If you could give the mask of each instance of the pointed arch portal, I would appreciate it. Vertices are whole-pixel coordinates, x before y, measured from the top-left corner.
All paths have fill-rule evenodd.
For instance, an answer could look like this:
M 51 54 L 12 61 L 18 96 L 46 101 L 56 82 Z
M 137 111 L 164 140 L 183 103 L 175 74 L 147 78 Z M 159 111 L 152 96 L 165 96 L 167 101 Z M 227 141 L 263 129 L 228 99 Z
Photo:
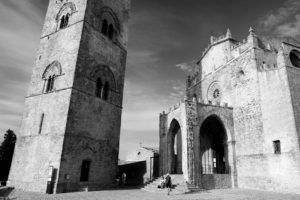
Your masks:
M 228 159 L 227 134 L 222 122 L 217 116 L 210 116 L 205 119 L 201 126 L 200 131 L 200 150 L 201 170 L 202 174 L 229 174 Z
M 181 129 L 180 125 L 178 121 L 174 119 L 171 123 L 169 131 L 169 140 L 170 138 L 169 147 L 169 156 L 170 170 L 171 168 L 170 173 L 175 174 L 182 174 L 182 138 Z

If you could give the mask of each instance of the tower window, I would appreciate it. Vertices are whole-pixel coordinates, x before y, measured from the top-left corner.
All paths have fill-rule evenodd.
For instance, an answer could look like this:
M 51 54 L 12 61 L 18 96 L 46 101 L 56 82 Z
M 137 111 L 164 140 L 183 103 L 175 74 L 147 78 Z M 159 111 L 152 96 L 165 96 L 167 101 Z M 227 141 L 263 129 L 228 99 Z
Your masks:
M 55 75 L 51 75 L 53 76 L 49 76 L 47 80 L 46 79 L 47 83 L 45 92 L 47 93 L 53 91 L 54 87 L 55 77 Z
M 62 16 L 60 22 L 60 29 L 64 28 L 65 18 L 65 16 Z
M 108 28 L 108 23 L 106 19 L 104 19 L 102 23 L 102 27 L 101 32 L 103 35 L 107 36 Z
M 112 24 L 110 24 L 108 30 L 108 36 L 110 40 L 113 40 L 114 32 L 114 28 Z
M 60 22 L 60 29 L 62 29 L 68 26 L 70 15 L 68 12 L 67 14 L 62 16 Z
M 89 174 L 91 161 L 89 160 L 84 160 L 82 161 L 81 172 L 80 180 L 81 182 L 85 182 L 89 181 Z
M 55 61 L 46 67 L 46 68 L 42 76 L 43 80 L 45 81 L 45 85 L 44 92 L 46 93 L 50 92 L 54 90 L 55 82 L 56 78 L 62 74 L 61 64 L 57 61 Z
M 101 78 L 98 78 L 96 84 L 96 97 L 97 97 L 101 98 L 102 94 L 102 88 L 103 90 Z
M 67 12 L 65 19 L 64 27 L 67 27 L 69 23 L 70 14 L 68 13 Z
M 103 87 L 102 83 L 101 78 L 98 78 L 96 84 L 96 89 L 95 93 L 96 97 L 100 98 L 107 101 L 109 97 L 109 92 L 110 88 L 109 87 L 109 83 L 107 82 L 106 81 Z
M 42 128 L 44 120 L 44 112 L 41 116 L 40 124 L 39 129 L 39 134 L 41 134 L 42 130 Z
M 76 7 L 74 3 L 72 2 L 65 2 L 57 14 L 56 19 L 56 21 L 58 25 L 58 29 L 62 29 L 67 27 L 69 25 L 69 21 L 71 17 L 76 11 Z
M 103 94 L 102 98 L 105 100 L 108 100 L 109 94 L 109 84 L 110 83 L 106 82 L 103 89 Z
M 277 141 L 273 141 L 274 153 L 275 154 L 281 154 L 281 145 L 280 140 L 275 140 Z

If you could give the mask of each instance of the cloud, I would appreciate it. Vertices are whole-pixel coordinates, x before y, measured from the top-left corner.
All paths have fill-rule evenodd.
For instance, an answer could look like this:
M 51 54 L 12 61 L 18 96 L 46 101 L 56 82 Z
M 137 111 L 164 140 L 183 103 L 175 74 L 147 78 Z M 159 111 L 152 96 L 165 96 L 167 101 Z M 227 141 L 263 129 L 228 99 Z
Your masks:
M 190 64 L 186 63 L 180 63 L 182 64 L 177 64 L 176 67 L 187 73 L 192 73 L 193 72 L 193 68 Z
M 281 26 L 276 27 L 275 31 L 278 35 L 283 36 L 296 37 L 300 36 L 300 14 L 298 14 L 297 16 L 296 14 L 294 21 L 280 25 Z
M 300 1 L 298 0 L 287 0 L 283 5 L 283 6 L 274 11 L 270 11 L 267 15 L 260 19 L 260 26 L 265 29 L 267 30 L 271 29 L 280 24 L 285 22 L 288 18 L 292 16 L 300 10 Z
M 190 74 L 194 73 L 197 69 L 197 67 L 198 67 L 196 63 L 198 61 L 194 60 L 190 62 L 181 63 L 176 65 L 176 67 L 180 69 L 186 73 L 186 74 Z
M 32 68 L 34 64 L 34 58 L 39 39 L 44 15 L 43 11 L 36 12 L 36 2 L 30 1 L 9 0 L 11 1 L 0 1 L 0 52 L 1 52 L 0 57 L 1 61 L 0 66 L 0 115 L 0 133 L 2 136 L 7 129 L 12 129 L 17 133 L 18 133 L 23 111 L 24 99 L 29 81 Z M 40 1 L 39 5 L 43 5 L 46 3 Z M 3 138 L 0 135 L 0 140 Z
M 181 80 L 170 80 L 169 82 L 171 83 L 172 87 L 172 91 L 170 93 L 170 98 L 180 100 L 178 99 L 182 99 L 184 98 L 186 89 L 185 82 Z

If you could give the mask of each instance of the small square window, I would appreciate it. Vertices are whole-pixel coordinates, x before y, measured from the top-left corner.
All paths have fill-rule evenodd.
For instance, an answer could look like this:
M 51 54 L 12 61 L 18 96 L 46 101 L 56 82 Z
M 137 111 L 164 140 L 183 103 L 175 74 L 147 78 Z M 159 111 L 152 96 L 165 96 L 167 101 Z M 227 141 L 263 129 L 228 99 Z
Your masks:
M 275 154 L 281 154 L 281 145 L 280 140 L 275 140 L 277 141 L 273 141 L 274 153 Z

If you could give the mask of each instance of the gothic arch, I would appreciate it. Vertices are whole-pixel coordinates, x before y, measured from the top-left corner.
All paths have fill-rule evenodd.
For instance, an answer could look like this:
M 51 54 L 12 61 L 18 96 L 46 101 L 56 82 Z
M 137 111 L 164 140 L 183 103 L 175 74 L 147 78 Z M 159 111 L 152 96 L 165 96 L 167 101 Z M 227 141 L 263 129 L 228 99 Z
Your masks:
M 120 33 L 120 23 L 118 18 L 114 11 L 112 9 L 108 7 L 103 7 L 100 13 L 101 25 L 100 29 L 102 33 L 108 37 L 112 40 Z M 103 30 L 106 30 L 104 33 Z M 105 25 L 105 29 L 104 27 Z
M 42 76 L 42 79 L 46 79 L 50 76 L 54 76 L 53 75 L 57 76 L 62 74 L 62 68 L 60 62 L 56 61 L 54 61 L 49 65 L 47 66 Z
M 202 116 L 200 121 L 198 122 L 200 126 L 201 128 L 201 126 L 206 119 L 211 116 L 213 116 L 217 118 L 223 125 L 226 133 L 228 142 L 234 142 L 235 140 L 233 128 L 233 122 L 228 122 L 231 120 L 228 120 L 228 116 L 223 115 L 225 114 L 219 113 L 219 112 L 215 110 L 212 110 L 208 112 L 203 116 Z
M 194 152 L 195 154 L 195 168 L 196 172 L 195 181 L 200 185 L 202 184 L 201 179 L 205 176 L 211 176 L 211 174 L 222 174 L 231 177 L 226 184 L 229 186 L 236 187 L 237 183 L 236 173 L 237 175 L 236 162 L 235 140 L 233 124 L 232 110 L 223 110 L 212 108 L 211 110 L 207 110 L 200 115 L 198 119 L 198 127 L 199 127 L 195 133 L 195 143 L 196 147 Z M 208 136 L 210 135 L 215 135 L 212 137 Z
M 76 7 L 74 3 L 72 2 L 67 2 L 69 3 L 65 3 L 60 9 L 56 17 L 56 21 L 58 22 L 59 21 L 61 16 L 64 12 L 65 10 L 69 8 L 70 9 L 70 13 L 68 14 L 72 15 L 75 11 L 76 13 Z
M 200 155 L 200 164 L 201 162 L 200 169 L 202 174 L 229 174 L 228 147 L 227 143 L 228 139 L 226 131 L 224 127 L 224 123 L 221 120 L 217 115 L 211 115 L 206 118 L 201 125 L 200 130 L 199 137 L 200 143 L 199 147 Z
M 116 91 L 117 89 L 117 84 L 115 78 L 115 76 L 111 69 L 108 66 L 104 65 L 97 65 L 93 70 L 90 75 L 91 79 L 96 83 L 99 78 L 101 79 L 103 86 L 107 81 L 111 90 Z
M 171 173 L 178 174 L 182 174 L 182 155 L 183 157 L 182 150 L 182 128 L 178 120 L 177 119 L 173 119 L 170 124 L 168 134 L 168 152 L 169 172 Z

